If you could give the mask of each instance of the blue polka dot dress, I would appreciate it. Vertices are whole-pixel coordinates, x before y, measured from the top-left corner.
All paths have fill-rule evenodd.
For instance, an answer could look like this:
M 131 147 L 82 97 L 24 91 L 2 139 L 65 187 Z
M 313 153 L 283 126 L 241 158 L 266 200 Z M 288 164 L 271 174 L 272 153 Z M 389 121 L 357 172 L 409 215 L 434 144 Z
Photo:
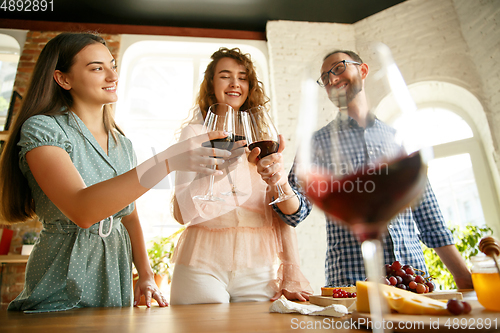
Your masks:
M 65 216 L 47 197 L 40 188 L 34 178 L 25 159 L 25 154 L 36 147 L 48 145 L 60 147 L 68 153 L 87 186 L 107 180 L 128 171 L 136 165 L 136 160 L 130 140 L 117 133 L 117 143 L 110 135 L 108 143 L 108 156 L 104 151 L 81 120 L 73 112 L 52 116 L 39 115 L 30 118 L 23 124 L 19 144 L 20 150 L 20 168 L 27 180 L 35 202 L 35 211 L 43 225 L 39 240 L 35 245 L 27 263 L 25 288 L 18 297 L 9 304 L 8 310 L 15 310 L 31 312 L 57 311 L 80 307 L 97 307 L 132 306 L 132 256 L 130 239 L 127 231 L 121 222 L 121 218 L 131 213 L 134 208 L 132 204 L 108 218 L 87 229 L 80 228 Z M 99 231 L 100 225 L 102 229 L 100 236 Z M 103 237 L 109 232 L 109 236 Z

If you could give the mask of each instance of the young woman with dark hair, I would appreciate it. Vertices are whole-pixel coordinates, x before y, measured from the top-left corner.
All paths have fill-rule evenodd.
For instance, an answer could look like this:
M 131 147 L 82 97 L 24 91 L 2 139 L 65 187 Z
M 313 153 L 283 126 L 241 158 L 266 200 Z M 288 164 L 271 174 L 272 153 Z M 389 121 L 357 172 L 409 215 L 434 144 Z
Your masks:
M 25 288 L 7 309 L 35 312 L 64 310 L 79 307 L 130 306 L 144 294 L 149 307 L 152 297 L 163 307 L 168 304 L 154 282 L 134 201 L 173 170 L 190 170 L 205 174 L 214 174 L 209 165 L 223 163 L 222 159 L 209 158 L 215 153 L 210 149 L 201 147 L 207 136 L 197 137 L 169 148 L 136 167 L 136 160 L 131 143 L 114 122 L 109 105 L 117 101 L 117 86 L 118 78 L 115 61 L 102 38 L 93 34 L 63 33 L 50 40 L 43 49 L 35 66 L 31 81 L 0 162 L 1 215 L 4 222 L 19 222 L 38 217 L 44 227 L 27 262 Z M 133 294 L 132 287 L 132 261 L 138 270 L 139 280 Z M 227 157 L 230 153 L 217 149 L 216 156 Z M 209 137 L 217 138 L 224 137 L 225 133 L 210 133 Z

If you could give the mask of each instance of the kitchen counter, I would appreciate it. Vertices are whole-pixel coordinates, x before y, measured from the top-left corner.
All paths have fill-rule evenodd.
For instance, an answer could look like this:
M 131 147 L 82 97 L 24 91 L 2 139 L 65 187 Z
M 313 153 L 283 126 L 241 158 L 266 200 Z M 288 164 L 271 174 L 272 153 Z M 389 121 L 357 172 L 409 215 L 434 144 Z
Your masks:
M 318 331 L 331 331 L 335 321 L 347 322 L 348 326 L 353 319 L 349 316 L 338 318 L 287 314 L 269 313 L 270 302 L 244 302 L 243 303 L 182 305 L 171 306 L 164 308 L 153 306 L 149 309 L 145 307 L 127 308 L 85 308 L 59 312 L 28 314 L 17 312 L 6 311 L 4 306 L 0 313 L 0 332 L 48 332 L 52 333 L 61 332 L 160 332 L 186 333 L 205 332 L 236 332 L 240 333 L 249 332 L 295 332 L 300 328 L 314 327 Z M 347 332 L 360 331 L 348 328 L 334 331 L 338 332 Z
M 85 308 L 59 312 L 31 314 L 7 311 L 5 304 L 0 310 L 0 332 L 48 332 L 52 333 L 63 332 L 172 332 L 218 332 L 296 332 L 300 330 L 345 332 L 371 332 L 354 321 L 356 314 L 346 316 L 339 318 L 316 316 L 308 316 L 297 314 L 287 314 L 269 313 L 270 302 L 243 302 L 245 303 L 180 305 L 161 308 L 155 305 L 149 309 L 145 307 L 131 308 Z M 463 293 L 465 299 L 472 305 L 473 310 L 470 315 L 456 316 L 440 316 L 441 327 L 435 328 L 427 330 L 431 332 L 454 331 L 454 333 L 465 330 L 442 326 L 447 319 L 460 320 L 466 316 L 467 325 L 465 329 L 474 332 L 495 330 L 493 324 L 500 328 L 500 313 L 496 313 L 485 311 L 476 300 L 475 293 L 472 291 Z M 477 324 L 477 318 L 489 318 L 492 323 L 489 330 L 471 330 L 472 321 Z M 425 332 L 423 328 L 412 327 L 402 331 L 411 332 Z M 411 316 L 414 321 L 421 320 L 425 316 Z

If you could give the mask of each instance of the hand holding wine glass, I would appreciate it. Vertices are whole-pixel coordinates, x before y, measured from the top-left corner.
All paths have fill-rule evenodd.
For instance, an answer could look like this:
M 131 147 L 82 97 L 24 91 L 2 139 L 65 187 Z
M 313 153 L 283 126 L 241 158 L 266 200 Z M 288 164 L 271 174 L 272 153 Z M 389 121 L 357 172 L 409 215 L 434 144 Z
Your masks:
M 233 132 L 234 128 L 234 116 L 235 112 L 231 106 L 223 103 L 217 103 L 209 107 L 202 130 L 206 133 L 216 131 L 224 131 L 229 134 L 224 138 L 213 139 L 202 144 L 203 147 L 215 149 L 222 149 L 230 151 L 234 143 L 234 136 Z M 204 195 L 197 195 L 192 198 L 196 201 L 203 202 L 224 202 L 224 200 L 214 194 L 214 175 L 210 175 L 210 179 L 208 193 Z
M 271 154 L 278 152 L 280 144 L 280 137 L 265 107 L 261 106 L 257 106 L 243 112 L 243 122 L 245 130 L 246 140 L 250 151 L 256 148 L 260 148 L 260 152 L 257 158 L 262 159 Z M 277 183 L 276 188 L 278 192 L 278 198 L 271 202 L 270 205 L 284 201 L 294 197 L 294 194 L 286 195 L 280 185 Z

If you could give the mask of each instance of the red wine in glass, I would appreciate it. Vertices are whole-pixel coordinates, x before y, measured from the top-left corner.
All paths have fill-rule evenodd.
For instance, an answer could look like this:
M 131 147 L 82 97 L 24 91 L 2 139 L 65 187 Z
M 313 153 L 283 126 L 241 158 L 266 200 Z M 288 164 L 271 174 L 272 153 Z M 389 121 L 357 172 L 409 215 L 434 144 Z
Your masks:
M 427 168 L 423 161 L 419 151 L 407 156 L 386 163 L 382 161 L 371 167 L 363 168 L 356 172 L 341 178 L 334 176 L 326 169 L 319 169 L 314 173 L 308 174 L 305 188 L 307 196 L 320 208 L 328 214 L 350 225 L 357 224 L 355 230 L 360 241 L 377 238 L 385 225 L 390 220 L 401 211 L 401 207 L 410 206 L 418 196 L 425 191 Z
M 275 141 L 268 140 L 264 140 L 262 141 L 258 141 L 254 142 L 251 144 L 249 146 L 250 151 L 257 147 L 260 149 L 259 159 L 261 159 L 269 155 L 278 151 L 279 147 L 279 143 Z
M 266 108 L 262 106 L 257 106 L 243 112 L 242 113 L 242 119 L 247 143 L 250 150 L 251 150 L 257 147 L 260 148 L 259 158 L 262 158 L 278 151 L 279 145 L 279 135 L 277 130 L 273 123 L 269 114 Z M 294 197 L 295 194 L 288 195 L 284 193 L 280 185 L 276 184 L 276 189 L 278 193 L 278 198 L 271 202 L 270 205 L 284 201 Z
M 234 143 L 233 137 L 235 137 L 230 133 L 227 137 L 223 138 L 214 139 L 203 143 L 202 144 L 203 147 L 212 148 L 222 149 L 230 151 L 231 151 L 232 148 Z
M 234 134 L 234 142 L 242 141 L 246 140 L 246 137 L 244 135 L 240 135 L 236 134 L 235 136 Z M 245 147 L 248 145 L 244 144 L 246 145 L 244 145 L 240 147 Z

